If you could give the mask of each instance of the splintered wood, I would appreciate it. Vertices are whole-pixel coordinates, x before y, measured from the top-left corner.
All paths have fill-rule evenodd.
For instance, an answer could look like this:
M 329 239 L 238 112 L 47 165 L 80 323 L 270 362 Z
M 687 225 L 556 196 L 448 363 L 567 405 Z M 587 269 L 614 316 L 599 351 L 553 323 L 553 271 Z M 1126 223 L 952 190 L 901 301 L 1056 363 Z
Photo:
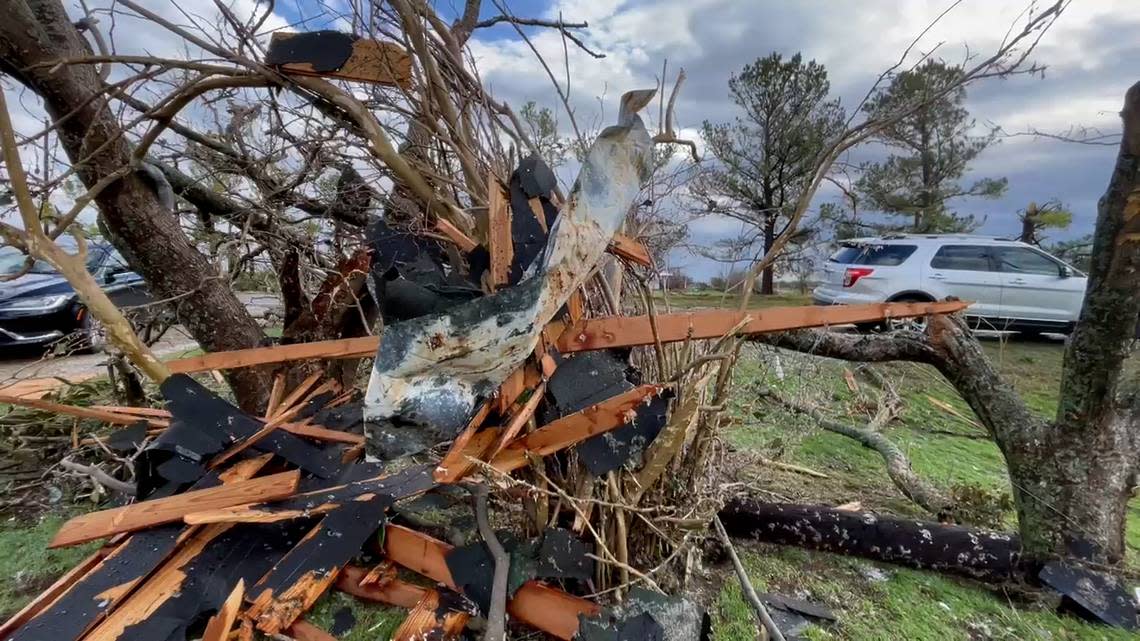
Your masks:
M 156 476 L 156 487 L 144 500 L 67 520 L 49 544 L 53 548 L 113 537 L 0 627 L 0 641 L 146 641 L 193 627 L 204 641 L 223 641 L 286 636 L 303 641 L 336 641 L 330 633 L 305 621 L 303 616 L 333 587 L 360 599 L 410 610 L 392 639 L 460 639 L 472 616 L 476 589 L 462 571 L 448 566 L 452 545 L 388 520 L 392 504 L 463 480 L 494 481 L 571 447 L 584 462 L 591 446 L 634 436 L 680 446 L 701 409 L 699 395 L 687 396 L 673 408 L 671 386 L 623 381 L 621 388 L 600 387 L 565 405 L 558 395 L 586 380 L 560 379 L 570 366 L 595 363 L 577 352 L 720 338 L 732 330 L 743 335 L 961 311 L 967 303 L 901 303 L 830 307 L 791 307 L 746 311 L 708 310 L 650 316 L 589 318 L 582 289 L 575 290 L 557 318 L 541 329 L 535 350 L 478 405 L 464 427 L 460 420 L 444 453 L 394 469 L 360 461 L 366 441 L 360 405 L 337 420 L 319 418 L 324 409 L 343 411 L 353 394 L 317 372 L 289 391 L 284 374 L 275 376 L 263 420 L 245 415 L 187 377 L 167 396 L 171 408 L 81 407 L 8 395 L 1 402 L 117 425 L 145 424 L 156 443 L 189 426 L 182 440 L 164 445 L 144 473 Z M 329 39 L 343 58 L 334 73 L 321 69 L 313 50 L 323 39 L 275 34 L 276 64 L 285 73 L 323 75 L 400 84 L 405 74 L 399 47 L 367 40 Z M 559 639 L 575 639 L 582 618 L 599 615 L 599 604 L 534 579 L 519 581 L 505 605 L 511 620 Z M 379 336 L 204 354 L 167 363 L 173 373 L 208 372 L 309 359 L 357 358 L 376 354 Z M 518 279 L 510 207 L 518 191 L 490 178 L 486 270 L 482 284 L 487 294 L 510 287 Z M 608 250 L 627 261 L 651 267 L 652 257 L 638 241 L 617 234 Z M 635 476 L 647 486 L 666 472 L 670 459 L 653 449 Z M 467 253 L 480 245 L 441 219 L 434 231 Z M 549 201 L 531 196 L 528 207 L 546 233 Z M 363 549 L 382 559 L 371 569 L 351 564 Z M 535 510 L 537 523 L 554 522 L 557 516 Z M 329 468 L 310 469 L 309 461 L 328 457 Z M 358 63 L 362 56 L 379 56 L 384 65 Z M 190 398 L 189 413 L 173 400 Z

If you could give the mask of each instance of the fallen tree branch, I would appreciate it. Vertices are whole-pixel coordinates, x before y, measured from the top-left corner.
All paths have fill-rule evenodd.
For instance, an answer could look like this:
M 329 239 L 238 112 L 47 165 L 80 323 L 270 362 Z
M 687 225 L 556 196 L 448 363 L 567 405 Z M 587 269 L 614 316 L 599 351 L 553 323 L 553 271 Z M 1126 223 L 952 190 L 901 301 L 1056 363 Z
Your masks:
M 1021 542 L 1017 535 L 952 525 L 883 516 L 867 511 L 848 511 L 824 506 L 771 503 L 748 497 L 730 499 L 718 515 L 727 533 L 736 538 L 751 538 L 758 541 L 852 555 L 911 567 L 952 573 L 988 581 L 1003 581 L 1012 578 L 1021 568 Z
M 136 496 L 137 490 L 135 485 L 115 478 L 97 466 L 91 465 L 86 465 L 67 459 L 63 459 L 58 463 L 64 469 L 86 475 L 95 482 L 110 490 L 130 496 Z
M 774 641 L 785 641 L 784 637 L 773 620 L 753 587 L 745 569 L 719 517 L 713 517 L 712 522 L 719 539 L 728 552 L 746 598 L 755 610 L 770 638 Z
M 761 395 L 766 397 L 792 412 L 808 416 L 824 429 L 853 439 L 880 454 L 886 464 L 887 473 L 895 486 L 908 498 L 927 511 L 941 519 L 948 517 L 952 513 L 953 502 L 947 497 L 920 477 L 914 472 L 906 455 L 884 435 L 871 429 L 855 427 L 829 418 L 817 409 L 793 402 L 769 390 L 762 390 Z
M 507 583 L 510 565 L 510 557 L 498 540 L 489 520 L 487 503 L 488 491 L 485 486 L 476 485 L 469 488 L 475 498 L 475 507 L 478 529 L 494 561 L 494 569 L 490 607 L 487 614 L 487 626 L 483 639 L 487 641 L 504 641 L 506 637 L 505 624 L 507 593 Z

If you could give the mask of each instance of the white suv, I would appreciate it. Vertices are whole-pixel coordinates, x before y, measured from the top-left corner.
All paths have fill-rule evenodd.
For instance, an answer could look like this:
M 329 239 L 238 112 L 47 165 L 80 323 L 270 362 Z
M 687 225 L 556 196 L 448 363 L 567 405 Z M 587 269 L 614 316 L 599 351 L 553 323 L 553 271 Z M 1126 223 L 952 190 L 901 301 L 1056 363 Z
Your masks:
M 813 301 L 820 305 L 907 301 L 932 301 L 952 297 L 975 302 L 966 312 L 974 327 L 1035 333 L 1046 332 L 1069 333 L 1079 316 L 1087 281 L 1086 277 L 1071 266 L 1033 246 L 1017 241 L 969 235 L 890 235 L 844 241 L 824 266 L 822 283 L 813 291 Z

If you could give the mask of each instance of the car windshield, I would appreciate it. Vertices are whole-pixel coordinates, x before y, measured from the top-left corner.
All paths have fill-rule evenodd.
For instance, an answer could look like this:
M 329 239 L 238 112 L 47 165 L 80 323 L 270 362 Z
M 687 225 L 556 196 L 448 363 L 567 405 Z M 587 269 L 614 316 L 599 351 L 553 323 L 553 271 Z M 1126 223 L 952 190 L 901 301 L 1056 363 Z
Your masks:
M 894 244 L 888 245 L 856 244 L 852 243 L 844 245 L 829 258 L 830 262 L 848 264 L 886 266 L 896 266 L 902 264 L 916 249 L 916 245 L 908 245 Z
M 13 248 L 7 248 L 4 252 L 0 254 L 0 276 L 13 276 L 22 272 L 27 256 Z M 103 261 L 104 250 L 96 248 L 90 248 L 87 259 L 87 271 L 95 273 Z M 36 259 L 27 273 L 49 275 L 58 273 L 56 269 L 48 262 Z

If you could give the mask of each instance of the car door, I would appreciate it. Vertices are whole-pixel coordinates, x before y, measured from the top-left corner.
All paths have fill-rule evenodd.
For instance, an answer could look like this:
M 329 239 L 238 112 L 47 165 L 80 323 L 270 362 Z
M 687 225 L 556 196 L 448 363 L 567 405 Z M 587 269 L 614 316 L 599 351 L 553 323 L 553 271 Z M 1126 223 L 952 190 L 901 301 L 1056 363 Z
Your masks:
M 989 246 L 969 244 L 948 244 L 940 247 L 931 259 L 930 265 L 924 269 L 924 280 L 928 282 L 928 289 L 942 297 L 951 296 L 975 303 L 966 311 L 970 316 L 994 319 L 1000 315 L 1001 289 L 1001 277 L 995 270 Z
M 1062 268 L 1067 267 L 1047 254 L 1028 247 L 1007 246 L 992 248 L 1002 280 L 1001 313 L 1003 317 L 1012 319 L 1045 321 L 1066 323 L 1076 320 L 1083 300 L 1085 281 L 1084 277 L 1063 274 Z

